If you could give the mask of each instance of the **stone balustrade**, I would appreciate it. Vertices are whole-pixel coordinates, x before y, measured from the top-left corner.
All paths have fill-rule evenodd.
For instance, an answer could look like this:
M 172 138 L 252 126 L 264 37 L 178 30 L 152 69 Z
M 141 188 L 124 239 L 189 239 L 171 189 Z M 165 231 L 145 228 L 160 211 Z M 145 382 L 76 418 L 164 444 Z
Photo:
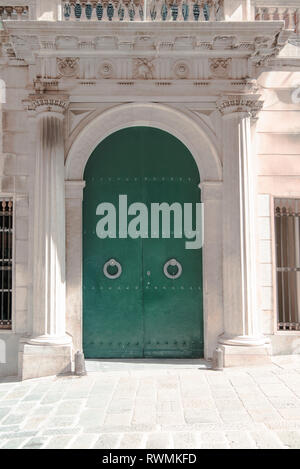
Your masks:
M 286 29 L 292 30 L 299 33 L 300 11 L 300 7 L 289 6 L 287 1 L 287 5 L 285 6 L 256 6 L 255 11 L 255 20 L 281 20 L 285 21 L 285 25 Z
M 19 5 L 17 6 L 12 5 L 8 6 L 0 6 L 0 19 L 3 20 L 25 20 L 29 19 L 29 9 L 28 5 Z
M 63 1 L 63 19 L 67 20 L 90 21 L 88 20 L 111 21 L 218 21 L 224 19 L 223 0 L 117 0 L 81 1 Z
M 117 22 L 142 21 L 151 22 L 174 21 L 179 22 L 186 21 L 190 22 L 213 21 L 233 21 L 250 20 L 264 21 L 281 20 L 285 21 L 285 27 L 298 33 L 300 29 L 300 8 L 298 0 L 252 0 L 248 5 L 248 0 L 69 0 L 15 0 L 10 4 L 9 0 L 0 0 L 0 20 L 37 20 L 56 21 L 65 20 L 86 22 L 91 21 L 108 21 Z

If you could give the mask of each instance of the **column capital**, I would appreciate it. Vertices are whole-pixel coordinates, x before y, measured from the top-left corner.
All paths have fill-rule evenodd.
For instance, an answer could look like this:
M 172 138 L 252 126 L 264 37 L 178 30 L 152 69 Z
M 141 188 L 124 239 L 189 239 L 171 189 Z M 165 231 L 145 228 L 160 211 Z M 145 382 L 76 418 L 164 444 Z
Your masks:
M 59 95 L 41 94 L 37 93 L 35 94 L 31 94 L 28 98 L 23 101 L 25 108 L 31 116 L 35 116 L 42 113 L 54 113 L 62 116 L 68 107 L 69 101 L 67 95 Z
M 223 116 L 231 116 L 237 113 L 245 114 L 247 116 L 256 119 L 257 115 L 263 106 L 263 102 L 260 98 L 261 96 L 257 94 L 250 94 L 248 95 L 226 95 L 219 98 L 216 103 L 217 108 Z

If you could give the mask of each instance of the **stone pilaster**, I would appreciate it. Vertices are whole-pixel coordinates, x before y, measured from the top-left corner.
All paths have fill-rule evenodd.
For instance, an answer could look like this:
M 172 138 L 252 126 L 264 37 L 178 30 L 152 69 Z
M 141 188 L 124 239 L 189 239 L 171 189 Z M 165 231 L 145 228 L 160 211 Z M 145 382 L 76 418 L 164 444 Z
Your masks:
M 67 180 L 65 184 L 66 210 L 66 288 L 66 305 L 68 313 L 67 318 L 67 330 L 71 333 L 73 340 L 74 351 L 82 351 L 82 260 L 82 208 L 83 190 L 85 186 L 85 181 L 81 180 Z
M 204 325 L 204 334 L 205 338 L 204 345 L 204 355 L 206 359 L 211 359 L 217 343 L 218 337 L 223 332 L 223 318 L 222 314 L 223 306 L 222 289 L 223 291 L 222 280 L 222 214 L 222 196 L 223 192 L 222 185 L 222 181 L 202 181 L 199 186 L 201 190 L 201 200 L 204 205 L 204 234 L 203 257 L 203 287 Z
M 23 341 L 20 354 L 20 372 L 23 379 L 67 372 L 71 371 L 71 356 L 72 340 L 66 333 L 65 323 L 66 319 L 65 303 L 65 194 L 64 171 L 64 147 L 63 126 L 64 112 L 67 106 L 67 101 L 65 97 L 57 96 L 35 95 L 30 97 L 27 106 L 28 110 L 35 115 L 37 127 L 36 158 L 34 185 L 33 274 L 32 325 L 32 336 Z
M 224 352 L 225 366 L 264 363 L 269 360 L 268 350 L 261 332 L 257 299 L 256 262 L 255 202 L 256 198 L 255 185 L 256 177 L 254 165 L 255 156 L 252 152 L 251 137 L 251 121 L 262 107 L 262 103 L 257 95 L 239 95 L 224 97 L 218 101 L 217 105 L 222 115 L 223 127 L 223 260 L 223 294 L 224 316 L 224 334 L 218 338 Z

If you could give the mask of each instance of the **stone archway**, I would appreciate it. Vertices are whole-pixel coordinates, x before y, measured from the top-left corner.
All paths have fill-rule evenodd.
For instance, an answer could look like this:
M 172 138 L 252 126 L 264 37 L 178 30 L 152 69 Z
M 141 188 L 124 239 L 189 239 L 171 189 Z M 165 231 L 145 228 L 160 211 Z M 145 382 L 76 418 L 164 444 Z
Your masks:
M 73 143 L 67 156 L 65 166 L 66 192 L 66 230 L 67 254 L 66 258 L 67 274 L 66 284 L 67 290 L 67 330 L 72 336 L 75 350 L 82 349 L 82 191 L 84 186 L 83 175 L 85 166 L 89 157 L 98 144 L 109 135 L 123 128 L 137 126 L 150 126 L 166 131 L 176 137 L 188 148 L 195 160 L 202 178 L 201 187 L 204 206 L 205 228 L 205 237 L 203 255 L 204 301 L 204 339 L 205 347 L 204 354 L 206 358 L 210 357 L 217 341 L 217 337 L 222 331 L 223 324 L 222 297 L 222 277 L 221 230 L 216 229 L 216 224 L 220 221 L 221 215 L 222 166 L 215 147 L 201 126 L 184 113 L 164 105 L 151 103 L 145 104 L 121 104 L 102 113 L 83 128 Z
M 189 150 L 193 156 L 196 162 L 200 173 L 205 181 L 220 181 L 222 178 L 222 170 L 221 163 L 214 144 L 210 140 L 201 126 L 184 113 L 165 105 L 151 103 L 143 104 L 136 104 L 131 103 L 116 106 L 102 113 L 86 126 L 82 130 L 73 143 L 68 153 L 65 165 L 66 171 L 66 180 L 81 180 L 87 160 L 94 149 L 102 140 L 115 131 L 134 126 L 146 126 L 155 127 L 168 132 L 179 139 Z

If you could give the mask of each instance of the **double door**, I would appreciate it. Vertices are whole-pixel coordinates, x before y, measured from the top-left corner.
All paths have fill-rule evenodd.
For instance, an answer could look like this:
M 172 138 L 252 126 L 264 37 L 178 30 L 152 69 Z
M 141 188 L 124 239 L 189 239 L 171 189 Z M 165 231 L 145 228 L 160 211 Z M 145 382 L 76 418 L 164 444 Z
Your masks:
M 83 335 L 84 351 L 87 358 L 138 357 L 203 357 L 202 272 L 202 249 L 186 249 L 186 237 L 178 238 L 178 220 L 171 209 L 169 223 L 166 217 L 164 225 L 161 215 L 159 225 L 155 224 L 152 215 L 152 204 L 172 204 L 176 202 L 184 209 L 184 203 L 196 203 L 200 201 L 199 176 L 194 160 L 186 147 L 173 136 L 157 129 L 145 127 L 135 127 L 116 132 L 104 140 L 95 150 L 88 161 L 85 173 L 86 186 L 84 190 L 83 211 Z M 110 230 L 110 237 L 103 238 L 99 231 L 99 221 L 106 216 L 107 226 L 101 225 L 104 230 Z M 103 210 L 99 216 L 99 204 L 104 203 L 110 204 L 107 211 Z M 182 212 L 181 227 L 184 233 Z M 139 204 L 143 204 L 143 214 Z

